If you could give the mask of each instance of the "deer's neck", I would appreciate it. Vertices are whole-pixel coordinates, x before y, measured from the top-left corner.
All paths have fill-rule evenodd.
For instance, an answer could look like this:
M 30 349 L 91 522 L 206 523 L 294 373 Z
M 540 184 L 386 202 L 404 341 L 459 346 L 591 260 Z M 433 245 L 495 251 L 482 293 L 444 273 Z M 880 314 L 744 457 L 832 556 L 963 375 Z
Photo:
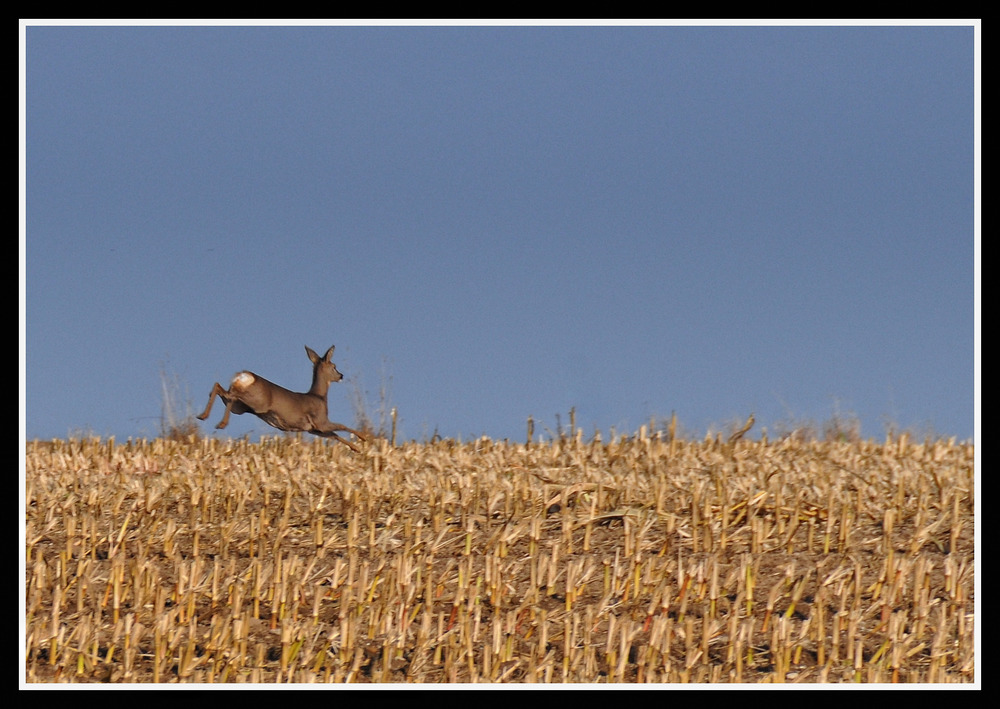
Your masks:
M 325 400 L 330 386 L 330 382 L 323 380 L 319 376 L 317 371 L 313 376 L 312 384 L 309 393 Z

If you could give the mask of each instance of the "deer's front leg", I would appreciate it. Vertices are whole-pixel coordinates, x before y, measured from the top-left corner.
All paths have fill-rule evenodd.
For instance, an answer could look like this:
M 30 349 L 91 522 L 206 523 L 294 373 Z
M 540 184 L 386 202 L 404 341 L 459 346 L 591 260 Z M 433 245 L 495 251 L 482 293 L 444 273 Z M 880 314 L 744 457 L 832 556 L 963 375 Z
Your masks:
M 361 433 L 342 424 L 332 422 L 324 429 L 329 432 L 344 431 L 352 434 L 362 441 L 366 441 L 367 440 L 366 436 Z
M 325 425 L 312 431 L 316 435 L 323 437 L 331 437 L 343 443 L 356 452 L 361 452 L 353 443 L 346 439 L 335 434 L 339 431 L 345 431 L 354 435 L 361 441 L 367 441 L 366 437 L 359 432 L 349 428 L 342 424 L 328 421 Z
M 335 433 L 331 431 L 315 431 L 314 434 L 321 437 L 332 438 L 346 445 L 354 451 L 360 454 L 360 450 L 353 443 L 346 439 L 340 437 Z

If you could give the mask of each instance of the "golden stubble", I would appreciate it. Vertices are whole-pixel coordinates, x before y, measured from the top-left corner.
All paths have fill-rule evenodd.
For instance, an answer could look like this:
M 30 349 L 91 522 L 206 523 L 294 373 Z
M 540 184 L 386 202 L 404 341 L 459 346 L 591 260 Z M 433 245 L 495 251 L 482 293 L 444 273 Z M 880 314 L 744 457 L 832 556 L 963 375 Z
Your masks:
M 530 445 L 488 440 L 366 445 L 360 454 L 317 439 L 154 441 L 73 440 L 26 444 L 26 682 L 343 683 L 672 683 L 843 682 L 966 683 L 974 681 L 973 445 L 949 441 L 912 442 L 905 436 L 880 442 L 686 441 L 642 432 L 603 443 L 577 435 Z

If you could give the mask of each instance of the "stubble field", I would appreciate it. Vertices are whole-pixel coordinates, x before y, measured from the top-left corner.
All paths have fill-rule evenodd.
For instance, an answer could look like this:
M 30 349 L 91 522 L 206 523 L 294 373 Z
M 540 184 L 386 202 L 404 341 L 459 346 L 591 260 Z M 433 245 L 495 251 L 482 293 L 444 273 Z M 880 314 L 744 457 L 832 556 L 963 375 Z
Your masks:
M 100 439 L 26 443 L 25 682 L 136 683 L 818 683 L 974 683 L 974 446 L 950 441 L 912 442 L 905 436 L 880 442 L 686 441 L 641 433 L 609 442 L 571 437 L 531 445 L 492 441 L 366 444 L 360 454 L 319 439 L 101 441 Z

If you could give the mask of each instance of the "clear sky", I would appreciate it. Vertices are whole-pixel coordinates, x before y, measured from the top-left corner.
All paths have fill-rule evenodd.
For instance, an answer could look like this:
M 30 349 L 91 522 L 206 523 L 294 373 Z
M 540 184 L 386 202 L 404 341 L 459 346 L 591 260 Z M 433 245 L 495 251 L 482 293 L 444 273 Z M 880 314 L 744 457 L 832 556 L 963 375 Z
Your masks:
M 529 414 L 541 433 L 567 422 L 571 406 L 584 433 L 627 432 L 676 412 L 683 429 L 696 437 L 756 413 L 755 434 L 801 421 L 856 414 L 866 436 L 883 437 L 887 426 L 971 439 L 974 432 L 978 341 L 975 26 L 491 26 L 271 27 L 41 26 L 22 23 L 22 330 L 23 434 L 30 439 L 86 434 L 150 438 L 160 431 L 164 375 L 199 413 L 213 385 L 246 368 L 298 392 L 310 386 L 305 344 L 322 353 L 332 344 L 344 381 L 330 388 L 330 417 L 352 424 L 351 391 L 365 392 L 373 410 L 384 382 L 403 438 L 478 436 L 523 440 Z M 275 433 L 258 418 L 235 416 L 223 435 Z M 210 434 L 224 411 L 218 403 L 202 430 Z

